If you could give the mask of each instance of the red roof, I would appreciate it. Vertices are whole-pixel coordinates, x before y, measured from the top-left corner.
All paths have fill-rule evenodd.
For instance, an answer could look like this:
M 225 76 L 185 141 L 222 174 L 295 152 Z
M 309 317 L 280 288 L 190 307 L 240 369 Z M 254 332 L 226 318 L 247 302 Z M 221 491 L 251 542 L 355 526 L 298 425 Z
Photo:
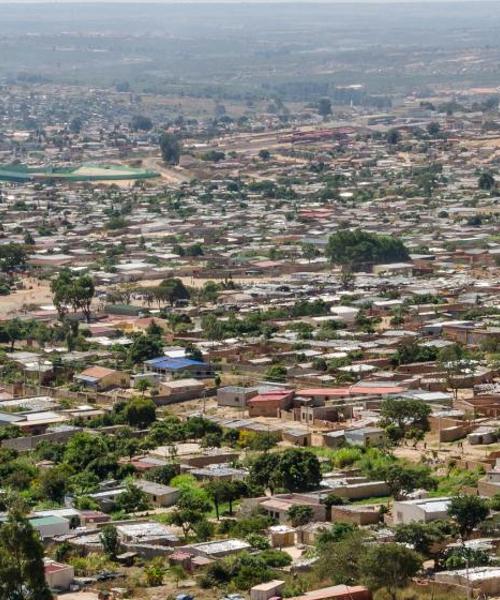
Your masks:
M 407 388 L 402 387 L 390 386 L 366 386 L 362 385 L 353 385 L 350 389 L 352 394 L 358 394 L 381 395 L 399 393 L 405 392 Z
M 277 391 L 272 391 L 263 393 L 253 397 L 248 400 L 247 404 L 255 404 L 269 402 L 280 402 L 292 397 L 296 393 L 292 390 L 288 390 L 284 391 L 280 390 L 275 390 Z
M 350 388 L 346 387 L 341 388 L 310 388 L 297 390 L 297 395 L 300 396 L 312 397 L 317 396 L 329 396 L 333 397 L 350 395 Z

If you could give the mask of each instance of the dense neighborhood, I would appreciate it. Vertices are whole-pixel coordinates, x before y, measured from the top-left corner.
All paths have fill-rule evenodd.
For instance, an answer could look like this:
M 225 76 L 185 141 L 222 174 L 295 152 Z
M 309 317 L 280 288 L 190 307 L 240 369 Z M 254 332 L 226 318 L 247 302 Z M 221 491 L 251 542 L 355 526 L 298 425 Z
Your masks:
M 0 600 L 96 600 L 126 598 L 193 600 L 350 600 L 483 598 L 500 596 L 500 262 L 499 87 L 453 89 L 438 83 L 424 92 L 403 94 L 392 104 L 357 103 L 341 89 L 314 102 L 237 101 L 171 106 L 159 92 L 133 93 L 125 84 L 106 87 L 0 79 Z

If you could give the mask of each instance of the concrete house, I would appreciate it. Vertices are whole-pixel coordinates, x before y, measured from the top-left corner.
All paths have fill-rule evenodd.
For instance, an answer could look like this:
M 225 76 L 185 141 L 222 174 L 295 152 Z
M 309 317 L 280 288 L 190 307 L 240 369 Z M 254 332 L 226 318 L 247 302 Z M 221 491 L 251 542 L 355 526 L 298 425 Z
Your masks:
M 413 500 L 399 501 L 394 501 L 392 512 L 394 524 L 407 524 L 413 521 L 423 522 L 427 522 L 449 518 L 447 511 L 450 501 L 450 497 L 443 497 L 441 498 L 430 498 Z
M 208 363 L 188 358 L 170 358 L 164 356 L 149 360 L 144 363 L 145 370 L 155 372 L 168 379 L 175 375 L 184 374 L 192 378 L 201 379 L 213 376 L 213 367 Z
M 161 507 L 166 507 L 174 505 L 177 502 L 180 492 L 178 488 L 176 488 L 145 480 L 141 479 L 134 481 L 134 485 L 144 492 L 146 494 L 153 505 Z
M 93 366 L 74 376 L 75 381 L 89 388 L 99 391 L 109 389 L 116 387 L 128 387 L 130 383 L 130 376 L 125 372 L 98 366 Z

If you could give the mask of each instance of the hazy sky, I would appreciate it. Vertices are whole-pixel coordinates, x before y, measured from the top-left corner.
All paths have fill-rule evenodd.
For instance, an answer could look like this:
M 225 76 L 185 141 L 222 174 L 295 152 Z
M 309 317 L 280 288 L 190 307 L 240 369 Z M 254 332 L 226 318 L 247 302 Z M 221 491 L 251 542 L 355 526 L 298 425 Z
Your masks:
M 498 2 L 499 0 L 0 0 L 0 4 L 24 4 L 37 3 L 58 4 L 63 3 L 80 4 L 84 3 L 88 4 L 99 3 L 121 3 L 125 2 L 129 3 L 142 4 L 152 3 L 167 4 L 171 3 L 180 4 L 187 4 L 200 2 L 205 3 L 273 3 L 280 2 L 284 3 L 288 2 L 299 3 L 336 3 L 340 4 L 365 3 L 377 4 L 382 3 L 402 3 L 425 4 L 456 3 L 491 2 Z

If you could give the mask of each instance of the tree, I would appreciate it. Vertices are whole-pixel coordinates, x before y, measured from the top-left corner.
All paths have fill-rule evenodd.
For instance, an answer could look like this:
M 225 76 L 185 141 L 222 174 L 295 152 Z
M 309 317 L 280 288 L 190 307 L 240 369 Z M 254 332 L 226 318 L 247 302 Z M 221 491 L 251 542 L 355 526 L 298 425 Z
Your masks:
M 397 145 L 401 140 L 401 134 L 399 130 L 394 128 L 392 128 L 387 132 L 386 136 L 387 142 L 391 145 Z
M 177 278 L 170 278 L 162 281 L 158 287 L 160 293 L 162 298 L 163 299 L 169 302 L 172 307 L 177 301 L 182 300 L 188 300 L 190 297 L 190 293 L 186 288 L 181 280 Z
M 26 251 L 23 245 L 12 242 L 11 243 L 0 245 L 0 269 L 4 272 L 9 273 L 16 270 L 24 268 L 26 265 L 27 256 Z
M 15 342 L 24 339 L 26 331 L 23 321 L 16 317 L 4 323 L 0 328 L 0 336 L 5 336 L 6 340 L 8 340 L 10 344 L 10 351 L 14 352 Z
M 426 128 L 429 135 L 433 136 L 433 137 L 440 133 L 441 129 L 440 125 L 437 121 L 433 121 L 428 124 Z
M 402 241 L 391 236 L 375 234 L 358 229 L 354 230 L 341 230 L 330 236 L 325 253 L 332 263 L 353 269 L 372 263 L 387 263 L 403 261 L 408 259 L 409 253 Z
M 402 496 L 411 492 L 418 488 L 431 489 L 436 488 L 436 483 L 430 474 L 430 470 L 427 466 L 413 465 L 407 465 L 399 463 L 393 463 L 383 468 L 381 474 L 384 480 L 387 484 L 393 497 L 398 499 Z
M 167 570 L 165 566 L 164 560 L 161 556 L 157 556 L 150 561 L 144 568 L 144 572 L 147 584 L 150 587 L 157 587 L 162 585 Z
M 278 487 L 283 488 L 290 492 L 307 491 L 317 488 L 321 480 L 320 464 L 317 458 L 312 452 L 298 448 L 290 448 L 279 454 L 275 453 L 266 453 L 257 457 L 251 465 L 250 470 L 250 479 L 255 485 L 273 490 Z
M 462 539 L 467 539 L 475 528 L 483 521 L 485 520 L 489 513 L 489 509 L 487 501 L 478 496 L 470 495 L 460 495 L 452 498 L 448 507 L 448 515 L 457 523 Z
M 149 399 L 138 397 L 139 398 L 134 398 L 127 402 L 124 413 L 127 423 L 132 427 L 144 429 L 150 426 L 156 419 L 156 407 L 153 401 Z
M 24 244 L 28 246 L 32 246 L 35 245 L 35 241 L 31 232 L 30 231 L 26 231 L 24 235 Z
M 150 502 L 148 497 L 141 489 L 134 485 L 132 481 L 128 481 L 124 492 L 117 496 L 116 503 L 116 508 L 125 512 L 128 513 L 147 510 L 150 506 Z
M 281 453 L 278 468 L 278 476 L 284 488 L 290 492 L 309 491 L 318 487 L 322 477 L 320 466 L 317 456 L 308 450 L 297 448 L 290 448 Z
M 429 429 L 429 425 L 428 418 L 431 412 L 431 408 L 425 402 L 418 400 L 395 398 L 387 398 L 382 401 L 380 408 L 381 426 L 385 428 L 392 440 L 396 442 L 405 437 L 418 441 Z
M 87 468 L 94 462 L 100 458 L 108 455 L 108 449 L 102 437 L 86 432 L 79 432 L 72 437 L 66 445 L 64 453 L 64 461 L 74 469 L 78 473 L 83 471 Z
M 288 510 L 287 515 L 293 527 L 305 525 L 312 520 L 314 516 L 314 512 L 311 506 L 303 505 L 292 505 Z
M 154 336 L 141 334 L 133 338 L 132 344 L 129 347 L 128 355 L 130 360 L 133 364 L 138 364 L 148 360 L 162 356 L 163 352 L 163 344 L 160 338 Z
M 95 286 L 92 278 L 89 274 L 84 274 L 76 276 L 68 269 L 64 269 L 59 273 L 58 277 L 51 282 L 51 289 L 53 296 L 53 302 L 57 310 L 61 321 L 68 312 L 68 307 L 72 308 L 74 312 L 80 310 L 83 314 L 87 322 L 90 322 L 91 310 L 91 305 L 95 292 Z
M 0 525 L 0 598 L 7 600 L 50 600 L 52 596 L 45 580 L 43 557 L 44 553 L 42 543 L 38 534 L 19 508 L 12 507 L 7 516 L 7 520 Z
M 330 540 L 325 543 L 318 546 L 318 562 L 316 568 L 318 574 L 320 578 L 329 578 L 333 584 L 356 585 L 359 583 L 359 563 L 361 556 L 366 551 L 366 533 L 358 529 L 353 529 L 337 540 Z
M 79 134 L 81 131 L 83 124 L 81 117 L 77 116 L 73 118 L 72 119 L 69 124 L 69 129 L 71 133 L 75 134 Z
M 120 544 L 116 527 L 110 524 L 106 524 L 102 529 L 99 538 L 101 543 L 103 547 L 104 553 L 111 558 L 115 559 L 118 553 Z
M 395 529 L 395 541 L 401 543 L 411 545 L 416 552 L 425 556 L 429 555 L 433 544 L 440 542 L 446 538 L 446 528 L 439 522 L 431 522 L 427 523 L 423 522 L 414 521 L 410 523 L 397 525 Z
M 153 125 L 151 118 L 143 115 L 133 115 L 130 126 L 133 131 L 148 131 L 152 129 Z
M 261 149 L 258 154 L 259 158 L 264 161 L 266 161 L 270 159 L 271 158 L 271 154 L 269 150 L 265 149 Z
M 494 189 L 496 185 L 495 179 L 491 173 L 487 172 L 482 172 L 478 180 L 478 186 L 480 190 L 490 191 Z
M 66 465 L 58 465 L 50 469 L 44 469 L 41 473 L 39 481 L 43 497 L 59 504 L 63 502 L 66 493 L 68 477 L 71 475 L 72 470 Z
M 169 518 L 171 523 L 181 528 L 185 539 L 186 539 L 190 532 L 195 532 L 196 527 L 205 519 L 205 513 L 210 512 L 211 506 L 206 490 L 194 487 L 192 481 L 186 481 L 184 485 L 180 486 L 181 490 L 176 509 L 169 514 Z M 176 483 L 172 482 L 173 486 Z
M 422 557 L 414 551 L 398 543 L 372 544 L 362 556 L 359 563 L 359 568 L 362 581 L 371 589 L 375 590 L 386 588 L 392 600 L 397 600 L 397 590 L 406 586 L 422 567 Z
M 319 100 L 318 105 L 318 114 L 325 119 L 330 115 L 332 114 L 332 107 L 331 100 L 327 98 L 323 98 Z
M 309 242 L 305 242 L 307 243 L 302 244 L 302 255 L 310 262 L 315 258 L 319 256 L 320 252 L 319 251 L 315 245 Z
M 166 132 L 163 132 L 160 137 L 160 149 L 163 160 L 168 164 L 175 165 L 179 163 L 180 158 L 182 151 L 182 147 L 178 137 L 174 134 Z

